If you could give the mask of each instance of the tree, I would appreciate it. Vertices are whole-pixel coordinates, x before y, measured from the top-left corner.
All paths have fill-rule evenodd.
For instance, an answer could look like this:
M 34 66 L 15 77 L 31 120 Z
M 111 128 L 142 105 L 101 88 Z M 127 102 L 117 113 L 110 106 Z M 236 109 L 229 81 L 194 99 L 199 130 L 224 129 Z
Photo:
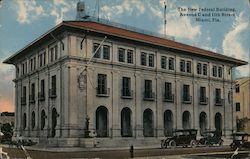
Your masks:
M 248 119 L 246 117 L 244 118 L 236 119 L 237 127 L 237 131 L 244 131 L 244 130 L 246 126 L 247 125 L 245 125 Z
M 11 139 L 13 135 L 13 126 L 11 124 L 7 123 L 6 123 L 2 125 L 1 128 L 1 132 L 4 134 L 1 140 L 1 142 L 11 141 Z

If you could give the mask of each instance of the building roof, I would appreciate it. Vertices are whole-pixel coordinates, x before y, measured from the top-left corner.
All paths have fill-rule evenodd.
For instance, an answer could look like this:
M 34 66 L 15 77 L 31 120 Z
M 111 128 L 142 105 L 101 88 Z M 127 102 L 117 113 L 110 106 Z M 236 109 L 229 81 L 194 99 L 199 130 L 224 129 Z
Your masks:
M 90 21 L 86 20 L 87 21 L 64 21 L 31 43 L 25 47 L 9 58 L 4 61 L 3 63 L 14 64 L 15 60 L 19 58 L 25 52 L 31 51 L 33 47 L 34 48 L 43 42 L 51 38 L 51 34 L 57 34 L 68 29 L 75 29 L 86 30 L 90 32 L 94 32 L 104 34 L 108 36 L 118 37 L 124 39 L 140 42 L 147 44 L 163 47 L 167 49 L 175 50 L 184 53 L 194 56 L 199 56 L 229 63 L 234 66 L 238 66 L 248 64 L 248 62 L 220 54 L 195 47 L 188 45 L 164 38 L 157 36 L 145 34 L 127 29 L 98 22 L 94 21 Z

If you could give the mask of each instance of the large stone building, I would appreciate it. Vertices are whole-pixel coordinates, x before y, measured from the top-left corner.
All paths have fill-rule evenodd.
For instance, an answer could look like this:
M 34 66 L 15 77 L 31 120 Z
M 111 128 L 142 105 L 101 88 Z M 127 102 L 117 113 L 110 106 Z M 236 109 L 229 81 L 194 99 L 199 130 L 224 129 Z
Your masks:
M 126 26 L 97 19 L 88 18 L 83 21 L 65 21 L 53 28 L 12 56 L 4 61 L 4 63 L 16 65 L 16 71 L 15 87 L 16 93 L 16 118 L 15 137 L 19 138 L 36 140 L 41 143 L 45 141 L 52 146 L 89 146 L 92 139 L 83 138 L 88 135 L 86 129 L 96 135 L 94 139 L 98 146 L 105 146 L 128 145 L 132 143 L 135 145 L 157 143 L 165 136 L 171 135 L 172 130 L 194 128 L 199 130 L 199 135 L 206 130 L 220 130 L 225 137 L 231 134 L 236 124 L 233 118 L 233 106 L 230 94 L 232 86 L 232 68 L 238 66 L 247 64 L 247 62 L 170 40 L 148 32 Z
M 235 88 L 234 96 L 234 100 L 235 112 L 235 117 L 236 121 L 238 124 L 238 129 L 241 129 L 238 131 L 244 131 L 248 133 L 250 133 L 250 77 L 246 77 L 238 79 L 235 82 L 234 88 Z

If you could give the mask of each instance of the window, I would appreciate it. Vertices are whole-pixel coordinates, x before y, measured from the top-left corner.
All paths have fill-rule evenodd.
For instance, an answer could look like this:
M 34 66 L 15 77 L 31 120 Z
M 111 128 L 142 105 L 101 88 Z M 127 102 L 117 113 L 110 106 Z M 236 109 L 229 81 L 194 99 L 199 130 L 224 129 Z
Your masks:
M 103 48 L 103 59 L 109 60 L 110 58 L 110 46 L 104 45 Z
M 240 110 L 240 103 L 236 103 L 236 111 L 239 112 Z
M 190 86 L 188 85 L 183 85 L 183 101 L 190 101 L 191 100 L 190 97 Z
M 32 83 L 31 86 L 31 91 L 30 98 L 30 102 L 33 102 L 35 99 L 35 83 Z
M 44 52 L 43 55 L 43 65 L 47 64 L 46 63 L 46 52 Z
M 131 88 L 130 90 L 131 86 L 131 79 L 128 77 L 123 77 L 122 82 L 122 96 L 131 96 L 132 95 L 131 92 Z
M 31 126 L 33 130 L 35 127 L 35 112 L 33 110 L 31 118 Z
M 172 89 L 172 84 L 168 82 L 165 82 L 165 99 L 171 101 L 169 100 L 173 100 Z
M 118 61 L 121 62 L 125 62 L 125 49 L 121 48 L 119 48 L 118 51 Z
M 26 86 L 23 86 L 22 93 L 21 101 L 21 105 L 25 105 L 26 103 Z
M 199 63 L 197 65 L 197 74 L 201 74 L 202 72 L 202 65 L 203 64 Z
M 185 72 L 185 62 L 186 61 L 182 60 L 180 62 L 180 70 L 181 72 Z
M 207 102 L 206 97 L 206 87 L 200 87 L 200 102 Z
M 54 75 L 53 77 L 52 75 L 51 82 L 51 88 L 49 94 L 51 98 L 55 98 L 56 96 L 56 75 Z
M 26 74 L 27 72 L 27 62 L 24 62 L 22 65 L 22 75 Z
M 167 61 L 166 63 L 167 58 L 165 56 L 161 56 L 161 67 L 162 69 L 166 69 Z
M 50 48 L 50 61 L 53 62 L 54 60 L 54 48 L 52 48 L 54 47 Z
M 168 62 L 169 66 L 169 70 L 174 70 L 174 58 L 170 57 L 169 58 L 169 64 Z
M 217 66 L 213 66 L 212 70 L 213 76 L 213 77 L 217 77 Z
M 149 67 L 154 67 L 154 55 L 153 54 L 149 54 Z
M 46 63 L 46 53 L 44 50 L 41 54 L 40 53 L 38 57 L 39 59 L 39 66 L 41 67 L 45 65 Z
M 93 46 L 93 55 L 95 52 L 94 58 L 100 58 L 101 51 L 100 47 L 96 53 L 96 51 L 99 46 L 99 44 L 98 43 L 94 43 Z
M 144 98 L 149 99 L 149 98 L 153 98 L 152 87 L 152 80 L 145 80 L 145 87 Z
M 205 75 L 206 77 L 207 73 L 207 64 L 203 64 L 203 75 Z
M 191 65 L 191 61 L 187 61 L 186 64 L 187 69 L 186 67 L 186 69 L 188 73 L 191 73 L 191 69 L 192 69 Z
M 33 71 L 33 59 L 30 59 L 29 63 L 30 61 L 30 71 Z
M 218 77 L 221 78 L 222 76 L 222 67 L 218 67 Z
M 240 85 L 238 83 L 235 88 L 235 92 L 238 93 L 240 92 Z
M 38 99 L 40 100 L 44 100 L 45 98 L 45 82 L 46 81 L 42 80 L 41 80 L 40 84 L 41 82 L 40 87 L 40 92 L 38 94 Z
M 131 50 L 127 50 L 127 63 L 133 64 L 133 51 Z
M 98 79 L 97 83 L 98 81 L 97 94 L 107 94 L 108 93 L 107 90 L 107 75 L 105 74 L 98 74 Z
M 146 66 L 147 65 L 146 60 L 146 55 L 147 57 L 146 53 L 142 52 L 141 55 L 141 65 Z
M 55 60 L 59 59 L 58 58 L 58 48 L 56 44 L 55 46 Z
M 221 89 L 216 88 L 215 97 L 215 103 L 220 105 L 221 103 L 222 105 L 221 94 Z

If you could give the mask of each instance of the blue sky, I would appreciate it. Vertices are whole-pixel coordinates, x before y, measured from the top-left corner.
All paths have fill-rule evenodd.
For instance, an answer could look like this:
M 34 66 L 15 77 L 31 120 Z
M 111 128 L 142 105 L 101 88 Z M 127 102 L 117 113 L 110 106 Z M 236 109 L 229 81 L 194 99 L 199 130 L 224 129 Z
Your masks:
M 100 17 L 109 20 L 159 33 L 164 33 L 164 1 L 166 1 L 167 7 L 166 15 L 167 19 L 167 25 L 166 30 L 167 34 L 175 37 L 176 41 L 202 48 L 233 57 L 247 61 L 249 61 L 250 29 L 249 19 L 250 11 L 249 0 L 185 0 L 100 0 Z M 0 0 L 0 90 L 0 111 L 14 111 L 14 85 L 12 81 L 14 78 L 14 67 L 9 65 L 2 64 L 2 61 L 32 41 L 36 38 L 64 20 L 75 20 L 76 14 L 75 5 L 80 0 Z M 225 17 L 220 17 L 220 22 L 198 22 L 192 17 L 181 17 L 177 7 L 188 8 L 232 8 L 235 10 L 235 16 Z M 96 0 L 83 0 L 86 5 L 86 10 L 89 15 L 97 17 Z M 246 76 L 249 76 L 249 65 L 237 68 L 234 74 L 234 78 Z M 192 13 L 190 12 L 181 12 L 184 13 Z

